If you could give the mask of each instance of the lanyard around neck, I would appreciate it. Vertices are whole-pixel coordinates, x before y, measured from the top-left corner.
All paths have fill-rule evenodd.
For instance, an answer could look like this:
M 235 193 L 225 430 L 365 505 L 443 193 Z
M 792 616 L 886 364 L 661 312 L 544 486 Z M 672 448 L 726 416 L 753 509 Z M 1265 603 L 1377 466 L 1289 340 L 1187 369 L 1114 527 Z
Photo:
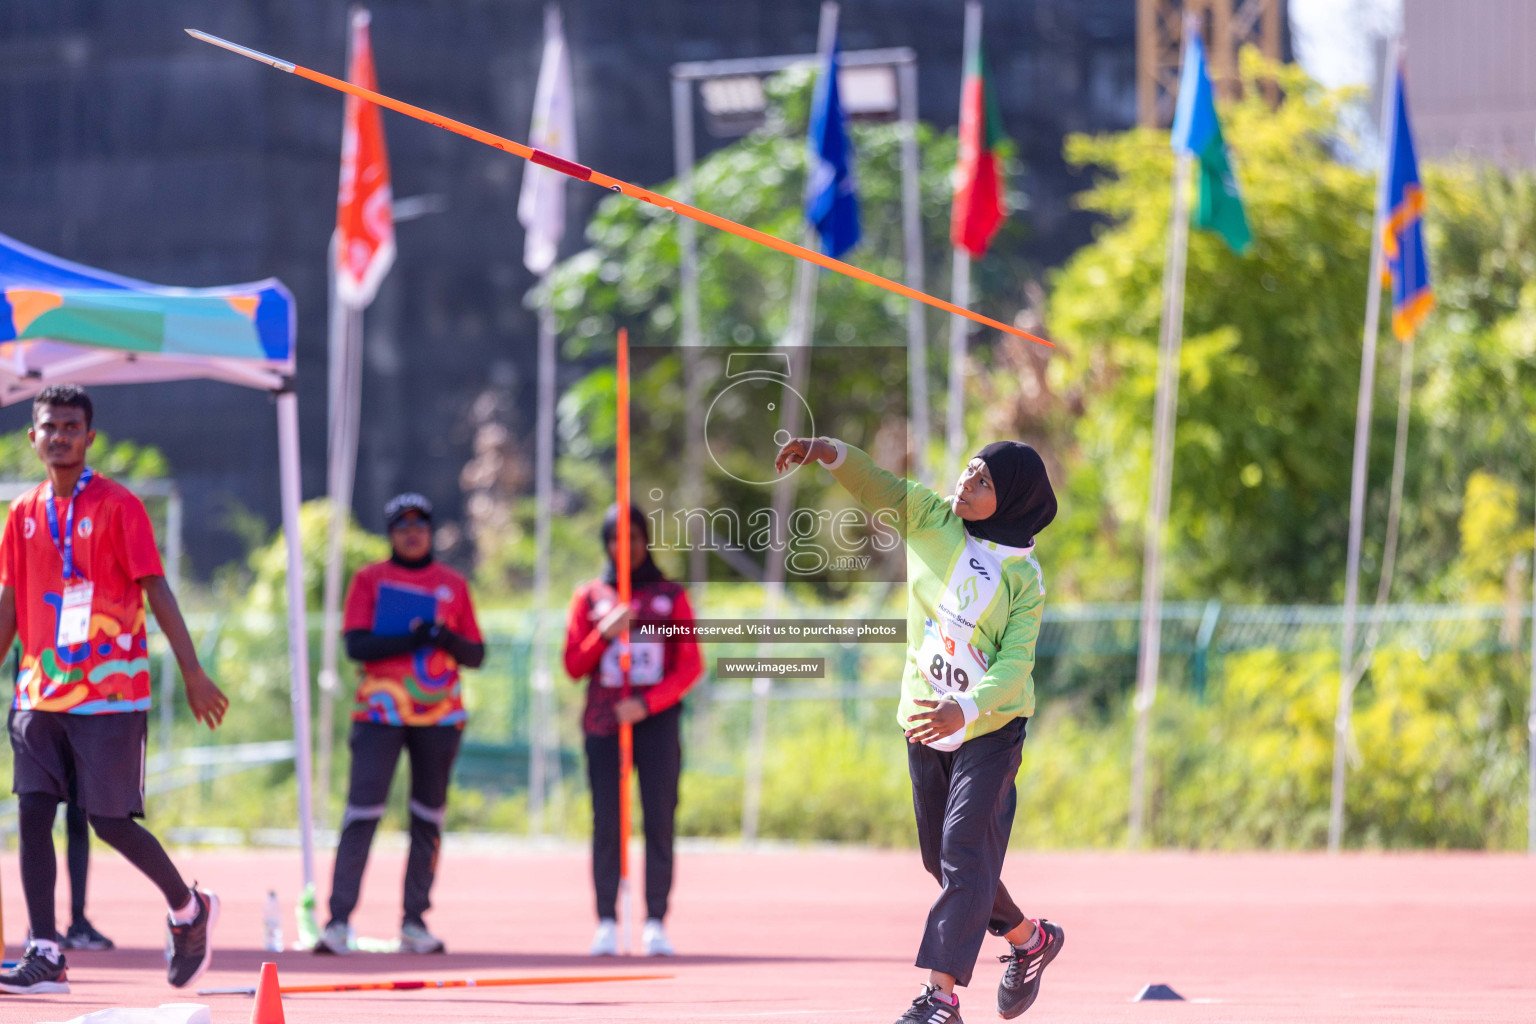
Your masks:
M 87 466 L 77 482 L 67 505 L 63 533 L 61 537 L 59 520 L 55 503 L 55 493 L 51 480 L 44 491 L 45 509 L 52 542 L 60 554 L 63 564 L 62 578 L 67 581 L 74 575 L 73 548 L 75 501 L 93 477 L 93 470 Z

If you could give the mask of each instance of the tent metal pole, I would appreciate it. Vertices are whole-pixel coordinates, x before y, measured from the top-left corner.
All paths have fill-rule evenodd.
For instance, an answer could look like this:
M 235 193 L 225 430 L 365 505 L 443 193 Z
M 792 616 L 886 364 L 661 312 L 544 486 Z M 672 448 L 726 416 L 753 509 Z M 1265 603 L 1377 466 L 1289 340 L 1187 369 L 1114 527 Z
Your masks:
M 290 655 L 290 696 L 293 721 L 303 882 L 307 891 L 315 882 L 314 853 L 313 785 L 311 756 L 309 664 L 304 568 L 300 530 L 301 479 L 297 397 L 293 390 L 285 390 L 276 396 L 280 466 L 280 483 L 283 529 L 287 554 L 287 620 Z

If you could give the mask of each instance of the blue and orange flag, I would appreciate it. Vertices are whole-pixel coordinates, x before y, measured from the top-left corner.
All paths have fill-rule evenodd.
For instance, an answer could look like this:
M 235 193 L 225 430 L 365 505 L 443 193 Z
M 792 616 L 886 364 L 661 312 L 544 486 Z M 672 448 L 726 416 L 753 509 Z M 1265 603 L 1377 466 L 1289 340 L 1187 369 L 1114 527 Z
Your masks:
M 1383 225 L 1384 283 L 1390 283 L 1392 296 L 1392 325 L 1395 336 L 1402 342 L 1409 341 L 1434 304 L 1434 294 L 1430 278 L 1423 233 L 1423 215 L 1426 207 L 1407 110 L 1402 70 L 1400 65 L 1394 78 L 1392 112 L 1386 149 L 1389 161 L 1383 181 L 1385 221 Z

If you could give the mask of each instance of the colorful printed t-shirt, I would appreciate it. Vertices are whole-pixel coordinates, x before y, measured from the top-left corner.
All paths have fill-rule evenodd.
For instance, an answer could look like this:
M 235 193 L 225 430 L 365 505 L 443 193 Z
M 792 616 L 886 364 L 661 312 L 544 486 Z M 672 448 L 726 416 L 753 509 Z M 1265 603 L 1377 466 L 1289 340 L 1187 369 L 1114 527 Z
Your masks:
M 428 643 L 409 653 L 363 664 L 352 720 L 400 726 L 463 726 L 466 720 L 458 662 L 443 649 Z M 465 579 L 455 571 L 434 563 L 414 570 L 386 561 L 365 566 L 353 578 L 346 598 L 342 631 L 379 631 L 374 627 L 391 616 L 391 606 L 407 608 L 435 607 L 435 620 L 473 643 L 483 642 Z
M 46 482 L 21 496 L 10 507 L 0 545 L 0 584 L 15 589 L 18 633 L 23 648 L 12 708 L 90 714 L 148 710 L 151 692 L 142 579 L 164 574 L 149 518 L 141 501 L 124 486 L 95 474 L 74 500 L 72 555 L 76 574 L 92 584 L 88 641 L 71 647 L 56 644 L 64 591 L 62 555 L 52 540 L 45 503 Z M 65 529 L 70 495 L 54 496 L 60 533 Z

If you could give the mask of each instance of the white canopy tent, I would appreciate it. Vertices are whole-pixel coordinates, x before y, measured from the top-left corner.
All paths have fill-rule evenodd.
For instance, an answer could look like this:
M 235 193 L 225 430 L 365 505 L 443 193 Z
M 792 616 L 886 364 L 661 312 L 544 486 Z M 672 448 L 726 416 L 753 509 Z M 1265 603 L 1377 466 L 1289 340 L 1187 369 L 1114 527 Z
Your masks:
M 88 386 L 207 379 L 268 391 L 276 395 L 280 497 L 288 563 L 287 590 L 291 678 L 290 685 L 304 886 L 314 883 L 314 862 L 309 677 L 305 597 L 299 527 L 300 477 L 297 401 L 294 389 L 295 318 L 292 294 L 276 279 L 217 288 L 189 289 L 158 286 L 63 260 L 0 234 L 0 406 L 29 399 L 52 383 L 69 382 Z

